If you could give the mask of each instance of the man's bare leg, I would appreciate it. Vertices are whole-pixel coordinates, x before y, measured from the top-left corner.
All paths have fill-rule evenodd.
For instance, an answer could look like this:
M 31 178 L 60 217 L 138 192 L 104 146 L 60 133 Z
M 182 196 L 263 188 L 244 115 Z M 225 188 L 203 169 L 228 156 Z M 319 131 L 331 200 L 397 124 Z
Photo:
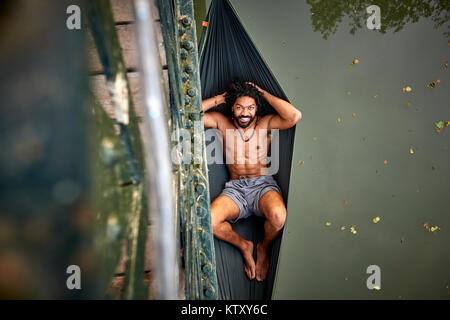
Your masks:
M 273 240 L 278 236 L 284 225 L 286 218 L 286 208 L 280 194 L 274 190 L 270 190 L 261 197 L 259 201 L 259 208 L 261 212 L 266 218 L 264 225 L 264 237 L 263 241 L 257 244 L 256 281 L 262 281 L 266 278 L 269 266 L 268 247 Z
M 253 257 L 253 243 L 244 239 L 232 229 L 231 224 L 225 220 L 235 220 L 239 215 L 240 210 L 236 203 L 229 197 L 225 195 L 221 195 L 212 202 L 211 207 L 212 224 L 214 236 L 221 240 L 231 243 L 239 249 L 243 257 L 245 266 L 245 271 L 249 279 L 254 279 L 256 275 L 256 269 Z

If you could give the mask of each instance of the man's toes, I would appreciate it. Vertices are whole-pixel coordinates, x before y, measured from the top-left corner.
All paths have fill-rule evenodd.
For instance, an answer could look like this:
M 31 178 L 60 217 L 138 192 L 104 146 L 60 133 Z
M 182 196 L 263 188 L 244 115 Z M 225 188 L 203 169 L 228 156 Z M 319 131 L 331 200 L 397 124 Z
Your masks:
M 264 281 L 266 276 L 262 273 L 258 274 L 257 275 L 257 281 L 261 282 Z
M 250 280 L 253 280 L 255 277 L 255 270 L 251 268 L 245 267 L 245 271 L 247 276 Z

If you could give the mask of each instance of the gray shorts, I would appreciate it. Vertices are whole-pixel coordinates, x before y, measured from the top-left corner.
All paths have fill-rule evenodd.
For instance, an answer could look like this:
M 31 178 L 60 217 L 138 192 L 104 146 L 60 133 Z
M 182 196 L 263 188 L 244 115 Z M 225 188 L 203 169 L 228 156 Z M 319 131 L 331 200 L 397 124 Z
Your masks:
M 225 184 L 225 187 L 221 194 L 228 196 L 237 204 L 240 210 L 239 216 L 233 220 L 229 220 L 229 222 L 234 223 L 240 219 L 248 218 L 253 213 L 257 216 L 263 216 L 263 214 L 259 211 L 258 204 L 260 198 L 267 192 L 271 190 L 276 190 L 281 196 L 281 191 L 272 175 L 267 175 L 253 178 L 231 180 Z

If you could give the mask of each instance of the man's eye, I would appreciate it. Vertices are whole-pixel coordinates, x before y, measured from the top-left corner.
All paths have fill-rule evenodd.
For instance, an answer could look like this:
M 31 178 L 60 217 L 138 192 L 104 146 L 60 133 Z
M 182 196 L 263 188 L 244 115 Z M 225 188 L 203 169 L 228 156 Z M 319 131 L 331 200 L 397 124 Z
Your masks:
M 253 108 L 252 106 L 248 108 L 249 111 L 253 111 L 254 107 Z

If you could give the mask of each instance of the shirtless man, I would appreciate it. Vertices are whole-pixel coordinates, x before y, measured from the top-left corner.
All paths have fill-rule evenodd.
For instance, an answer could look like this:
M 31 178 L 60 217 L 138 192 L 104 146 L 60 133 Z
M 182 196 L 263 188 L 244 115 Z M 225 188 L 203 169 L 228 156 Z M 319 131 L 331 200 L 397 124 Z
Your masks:
M 267 156 L 267 147 L 260 144 L 270 144 L 270 129 L 284 130 L 293 127 L 301 118 L 301 112 L 288 102 L 277 97 L 249 82 L 233 82 L 227 92 L 202 101 L 204 127 L 217 128 L 222 135 L 224 150 L 224 154 L 227 159 L 227 167 L 230 175 L 230 181 L 226 183 L 223 191 L 211 204 L 212 225 L 214 236 L 237 247 L 243 255 L 246 275 L 252 280 L 262 281 L 266 278 L 269 265 L 268 246 L 277 237 L 284 225 L 286 217 L 286 208 L 280 190 L 273 177 L 267 174 L 268 170 L 264 160 Z M 257 244 L 257 258 L 256 265 L 253 257 L 253 243 L 244 239 L 232 229 L 230 224 L 240 219 L 249 217 L 252 213 L 256 215 L 265 217 L 263 241 Z M 257 115 L 258 108 L 261 108 L 261 99 L 265 99 L 278 113 L 261 116 Z M 232 116 L 228 117 L 219 112 L 205 112 L 221 103 L 226 103 L 231 109 Z M 238 153 L 245 159 L 238 159 Z M 234 141 L 227 143 L 231 136 Z M 257 139 L 265 135 L 267 139 Z M 245 147 L 245 152 L 237 149 Z M 228 161 L 230 157 L 235 161 Z

